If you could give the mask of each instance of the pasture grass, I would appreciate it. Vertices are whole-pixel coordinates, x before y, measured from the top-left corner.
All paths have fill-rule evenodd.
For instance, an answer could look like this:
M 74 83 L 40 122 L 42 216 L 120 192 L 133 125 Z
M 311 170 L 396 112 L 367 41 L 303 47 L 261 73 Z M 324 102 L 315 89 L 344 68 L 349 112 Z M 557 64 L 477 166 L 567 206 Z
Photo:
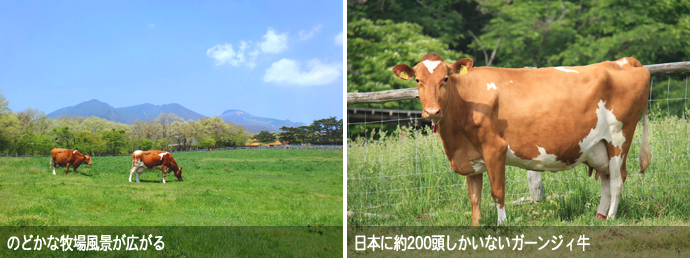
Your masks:
M 544 191 L 550 199 L 535 203 L 512 204 L 520 197 L 529 197 L 526 170 L 513 167 L 506 167 L 506 198 L 507 226 L 686 226 L 690 224 L 690 123 L 683 119 L 654 117 L 655 122 L 649 124 L 649 137 L 652 154 L 652 163 L 643 177 L 639 172 L 638 155 L 642 129 L 639 123 L 627 161 L 628 174 L 615 220 L 602 220 L 595 218 L 600 200 L 600 182 L 589 176 L 586 166 L 581 165 L 571 170 L 552 173 L 542 172 Z M 351 139 L 348 146 L 348 210 L 353 215 L 348 217 L 348 225 L 357 226 L 466 226 L 471 224 L 471 206 L 467 197 L 468 192 L 465 178 L 451 171 L 439 137 L 426 128 L 422 130 L 400 129 L 390 134 L 378 131 L 368 133 L 366 138 Z M 484 172 L 480 226 L 493 226 L 497 225 L 497 212 L 491 197 L 488 176 Z
M 75 174 L 70 168 L 70 173 L 64 176 L 64 168 L 56 169 L 57 175 L 52 175 L 47 157 L 18 158 L 0 157 L 0 226 L 305 226 L 310 225 L 341 226 L 343 222 L 342 209 L 342 195 L 343 155 L 342 151 L 276 149 L 272 150 L 237 150 L 202 152 L 174 153 L 174 157 L 183 170 L 183 181 L 178 181 L 172 172 L 167 174 L 165 184 L 161 183 L 161 170 L 144 171 L 140 177 L 141 183 L 128 182 L 132 156 L 93 157 L 93 166 L 82 165 Z

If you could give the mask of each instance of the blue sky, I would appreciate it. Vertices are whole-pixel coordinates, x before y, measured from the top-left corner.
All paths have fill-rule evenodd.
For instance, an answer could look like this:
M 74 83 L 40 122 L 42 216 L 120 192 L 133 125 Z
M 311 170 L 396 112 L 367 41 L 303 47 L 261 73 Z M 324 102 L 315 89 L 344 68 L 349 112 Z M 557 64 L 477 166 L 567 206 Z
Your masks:
M 146 103 L 159 104 L 178 103 L 205 116 L 216 116 L 228 109 L 240 109 L 254 115 L 309 123 L 313 120 L 333 116 L 342 118 L 343 70 L 343 5 L 341 1 L 112 1 L 105 3 L 98 1 L 0 1 L 0 91 L 9 102 L 9 107 L 15 111 L 33 108 L 47 113 L 93 99 L 105 102 L 117 108 Z

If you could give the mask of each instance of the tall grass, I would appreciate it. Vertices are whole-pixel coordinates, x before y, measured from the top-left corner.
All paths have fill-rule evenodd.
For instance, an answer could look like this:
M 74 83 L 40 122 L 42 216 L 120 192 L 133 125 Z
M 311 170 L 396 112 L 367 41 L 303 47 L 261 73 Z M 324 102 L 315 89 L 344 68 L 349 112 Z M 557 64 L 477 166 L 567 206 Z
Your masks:
M 65 176 L 59 168 L 54 176 L 49 168 L 49 158 L 43 157 L 25 158 L 0 158 L 0 225 L 15 226 L 250 226 L 299 226 L 316 225 L 337 226 L 342 224 L 342 151 L 302 150 L 240 150 L 201 152 L 175 153 L 174 157 L 183 170 L 183 181 L 178 181 L 171 172 L 166 178 L 167 184 L 161 184 L 161 170 L 146 171 L 140 176 L 141 183 L 128 183 L 131 156 L 93 157 L 93 166 L 81 166 L 78 173 L 71 172 Z
M 587 166 L 581 165 L 571 170 L 552 173 L 542 172 L 544 190 L 549 199 L 537 204 L 511 204 L 519 198 L 529 196 L 526 170 L 513 167 L 506 167 L 506 199 L 509 225 L 689 225 L 690 207 L 688 200 L 690 185 L 690 123 L 684 119 L 654 117 L 650 127 L 649 139 L 653 160 L 645 176 L 640 175 L 638 155 L 642 129 L 639 123 L 627 161 L 628 178 L 624 185 L 616 220 L 599 220 L 595 218 L 600 198 L 600 182 L 587 176 Z M 465 178 L 451 171 L 439 137 L 429 129 L 413 130 L 402 128 L 389 134 L 381 131 L 369 131 L 366 138 L 350 139 L 348 150 L 348 210 L 355 212 L 347 224 L 358 225 L 469 225 L 471 221 L 471 207 L 467 198 L 468 191 Z M 497 220 L 488 178 L 485 172 L 482 193 L 482 217 L 480 224 L 495 225 Z

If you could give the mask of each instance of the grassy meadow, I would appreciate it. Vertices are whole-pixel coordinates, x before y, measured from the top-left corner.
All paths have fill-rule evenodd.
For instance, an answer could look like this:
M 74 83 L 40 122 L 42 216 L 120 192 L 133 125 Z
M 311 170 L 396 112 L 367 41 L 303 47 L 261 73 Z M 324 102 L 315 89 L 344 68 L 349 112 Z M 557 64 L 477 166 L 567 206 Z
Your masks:
M 177 162 L 183 169 L 183 181 L 178 181 L 172 172 L 166 176 L 167 184 L 161 184 L 161 170 L 145 171 L 140 177 L 141 183 L 128 182 L 132 156 L 93 157 L 93 166 L 82 165 L 77 172 L 64 175 L 64 168 L 56 169 L 57 176 L 51 174 L 48 157 L 32 157 L 28 158 L 0 157 L 0 225 L 9 226 L 286 226 L 302 226 L 313 225 L 342 226 L 342 169 L 343 151 L 321 150 L 276 150 L 238 150 L 199 152 L 173 153 Z
M 583 226 L 626 225 L 631 226 L 690 225 L 690 122 L 682 119 L 657 117 L 649 125 L 652 162 L 644 177 L 639 173 L 638 154 L 642 130 L 639 124 L 627 161 L 628 177 L 623 187 L 621 200 L 615 220 L 601 220 L 595 218 L 600 200 L 600 182 L 588 177 L 586 165 L 581 165 L 568 171 L 542 173 L 544 192 L 550 198 L 539 203 L 511 203 L 519 198 L 530 197 L 525 169 L 506 167 L 506 201 L 507 225 L 518 226 Z M 415 226 L 466 226 L 471 224 L 471 209 L 465 177 L 451 171 L 439 137 L 427 128 L 423 132 L 419 130 L 398 130 L 387 135 L 378 131 L 368 133 L 368 139 L 360 138 L 350 140 L 348 148 L 348 210 L 353 215 L 348 218 L 348 225 Z M 491 197 L 488 176 L 484 173 L 480 224 L 486 226 L 497 225 L 497 212 Z

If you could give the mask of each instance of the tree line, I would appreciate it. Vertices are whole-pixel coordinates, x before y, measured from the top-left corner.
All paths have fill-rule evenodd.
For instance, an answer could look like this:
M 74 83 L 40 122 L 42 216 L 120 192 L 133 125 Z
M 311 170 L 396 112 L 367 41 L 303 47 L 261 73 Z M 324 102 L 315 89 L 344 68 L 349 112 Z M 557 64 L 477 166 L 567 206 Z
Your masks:
M 283 132 L 273 133 L 266 131 L 262 131 L 254 136 L 257 141 L 263 143 L 270 143 L 278 140 L 284 143 L 297 144 L 303 144 L 307 143 L 316 144 L 342 144 L 343 134 L 343 119 L 337 120 L 336 117 L 331 117 L 327 118 L 314 120 L 310 125 L 291 127 L 284 126 L 279 129 Z
M 76 149 L 83 153 L 93 155 L 115 155 L 131 153 L 135 150 L 147 150 L 156 149 L 170 151 L 185 151 L 203 148 L 216 148 L 244 146 L 254 136 L 242 126 L 229 121 L 225 121 L 218 116 L 202 118 L 198 120 L 185 120 L 174 114 L 161 113 L 157 119 L 137 120 L 130 125 L 110 121 L 93 116 L 89 117 L 61 117 L 57 119 L 48 119 L 44 113 L 30 108 L 23 111 L 15 112 L 9 109 L 8 102 L 0 92 L 0 155 L 48 155 L 53 147 L 72 149 Z M 279 137 L 281 141 L 289 141 L 293 143 L 342 139 L 342 119 L 337 121 L 332 117 L 325 119 L 315 120 L 312 125 L 297 127 L 307 130 L 297 134 L 301 139 L 292 138 L 290 133 L 269 134 Z M 284 130 L 292 130 L 292 127 L 284 127 Z
M 157 119 L 137 120 L 130 125 L 110 121 L 93 116 L 88 118 L 80 117 L 61 117 L 57 119 L 48 119 L 44 113 L 30 108 L 19 112 L 13 112 L 7 108 L 7 101 L 0 95 L 0 133 L 0 153 L 8 155 L 47 155 L 53 147 L 72 149 L 76 149 L 83 153 L 94 155 L 116 155 L 130 153 L 137 149 L 144 150 L 157 149 L 171 151 L 191 150 L 201 148 L 213 148 L 243 146 L 252 135 L 242 127 L 222 120 L 219 116 L 185 121 L 174 114 L 162 113 Z

